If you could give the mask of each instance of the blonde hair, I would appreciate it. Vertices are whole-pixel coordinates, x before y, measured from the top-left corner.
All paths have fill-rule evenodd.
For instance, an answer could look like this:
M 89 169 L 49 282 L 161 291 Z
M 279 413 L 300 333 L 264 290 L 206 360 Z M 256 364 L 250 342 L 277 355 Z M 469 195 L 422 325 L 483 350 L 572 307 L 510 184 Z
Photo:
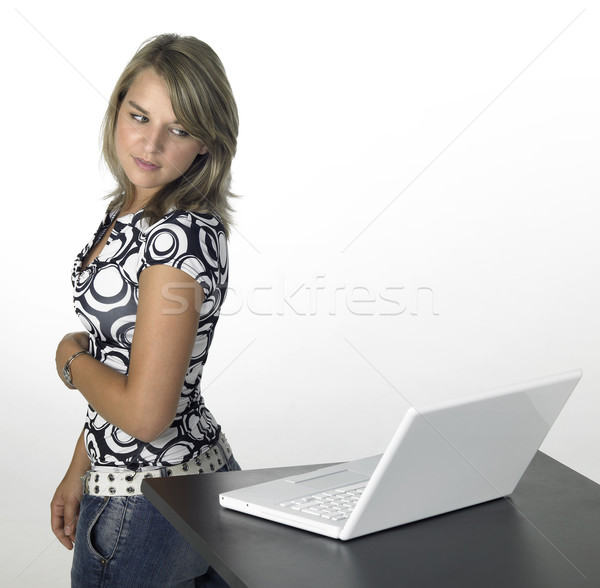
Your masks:
M 199 212 L 207 212 L 218 216 L 228 235 L 232 210 L 230 203 L 231 163 L 236 151 L 238 128 L 238 116 L 236 104 L 223 66 L 219 58 L 207 44 L 191 36 L 183 37 L 173 34 L 164 34 L 150 39 L 143 44 L 125 68 L 114 89 L 104 118 L 102 134 L 102 154 L 117 183 L 116 189 L 107 196 L 111 199 L 108 210 L 127 208 L 133 202 L 133 187 L 119 162 L 115 142 L 115 131 L 120 108 L 129 89 L 141 71 L 151 67 L 167 84 L 174 114 L 184 129 L 194 138 L 203 141 L 209 152 L 198 156 L 184 174 L 159 190 L 144 207 L 143 215 L 153 224 L 173 208 Z

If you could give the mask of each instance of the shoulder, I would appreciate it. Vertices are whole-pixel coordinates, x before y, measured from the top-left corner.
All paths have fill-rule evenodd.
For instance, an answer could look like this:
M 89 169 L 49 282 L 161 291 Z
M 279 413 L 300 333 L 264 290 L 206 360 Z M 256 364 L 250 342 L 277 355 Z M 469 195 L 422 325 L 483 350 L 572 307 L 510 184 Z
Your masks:
M 227 263 L 227 241 L 224 227 L 219 218 L 211 214 L 194 212 L 182 210 L 172 210 L 152 225 L 142 226 L 143 239 L 142 252 L 142 266 L 158 264 L 168 264 L 183 269 L 184 265 L 192 264 L 197 272 L 201 273 L 200 266 L 205 270 L 223 268 Z
M 174 232 L 184 233 L 191 236 L 200 232 L 207 233 L 220 240 L 225 237 L 225 229 L 220 219 L 215 215 L 208 213 L 201 213 L 178 209 L 169 212 L 159 220 L 151 225 L 145 224 L 142 229 L 144 234 L 148 237 L 161 233 Z

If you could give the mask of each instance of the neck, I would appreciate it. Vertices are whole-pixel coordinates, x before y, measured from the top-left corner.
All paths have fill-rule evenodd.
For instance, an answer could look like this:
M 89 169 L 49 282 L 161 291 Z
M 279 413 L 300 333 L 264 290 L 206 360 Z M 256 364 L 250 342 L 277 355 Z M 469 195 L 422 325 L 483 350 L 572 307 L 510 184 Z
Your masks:
M 134 201 L 126 208 L 121 209 L 120 214 L 122 216 L 129 214 L 135 213 L 141 210 L 147 204 L 151 197 L 141 197 L 136 195 Z

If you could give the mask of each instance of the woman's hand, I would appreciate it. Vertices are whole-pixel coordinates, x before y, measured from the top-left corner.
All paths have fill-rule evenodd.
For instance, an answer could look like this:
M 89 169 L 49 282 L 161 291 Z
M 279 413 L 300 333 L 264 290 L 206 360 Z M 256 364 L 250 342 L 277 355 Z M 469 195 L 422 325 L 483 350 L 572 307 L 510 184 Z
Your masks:
M 76 332 L 65 335 L 57 347 L 55 359 L 57 372 L 60 378 L 67 387 L 74 390 L 74 387 L 67 384 L 63 377 L 63 368 L 71 356 L 79 351 L 87 351 L 88 349 L 89 338 L 88 333 L 84 331 L 85 332 Z
M 63 479 L 57 488 L 51 503 L 51 526 L 52 530 L 61 543 L 70 551 L 73 547 L 83 491 L 81 477 L 85 475 L 90 467 L 90 462 L 85 445 L 83 430 L 78 438 L 70 465 Z
M 75 539 L 77 524 L 82 496 L 82 484 L 80 476 L 76 473 L 68 471 L 64 478 L 58 487 L 51 502 L 51 524 L 52 530 L 58 539 L 67 549 L 72 550 Z

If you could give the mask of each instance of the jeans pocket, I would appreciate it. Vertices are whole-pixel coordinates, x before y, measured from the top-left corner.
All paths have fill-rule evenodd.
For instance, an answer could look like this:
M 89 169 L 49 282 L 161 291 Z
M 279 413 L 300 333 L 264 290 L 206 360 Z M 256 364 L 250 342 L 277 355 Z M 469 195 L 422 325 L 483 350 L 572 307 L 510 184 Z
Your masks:
M 104 563 L 110 560 L 113 556 L 117 548 L 122 533 L 128 499 L 127 497 L 107 497 L 90 523 L 87 535 L 88 544 L 91 551 Z

